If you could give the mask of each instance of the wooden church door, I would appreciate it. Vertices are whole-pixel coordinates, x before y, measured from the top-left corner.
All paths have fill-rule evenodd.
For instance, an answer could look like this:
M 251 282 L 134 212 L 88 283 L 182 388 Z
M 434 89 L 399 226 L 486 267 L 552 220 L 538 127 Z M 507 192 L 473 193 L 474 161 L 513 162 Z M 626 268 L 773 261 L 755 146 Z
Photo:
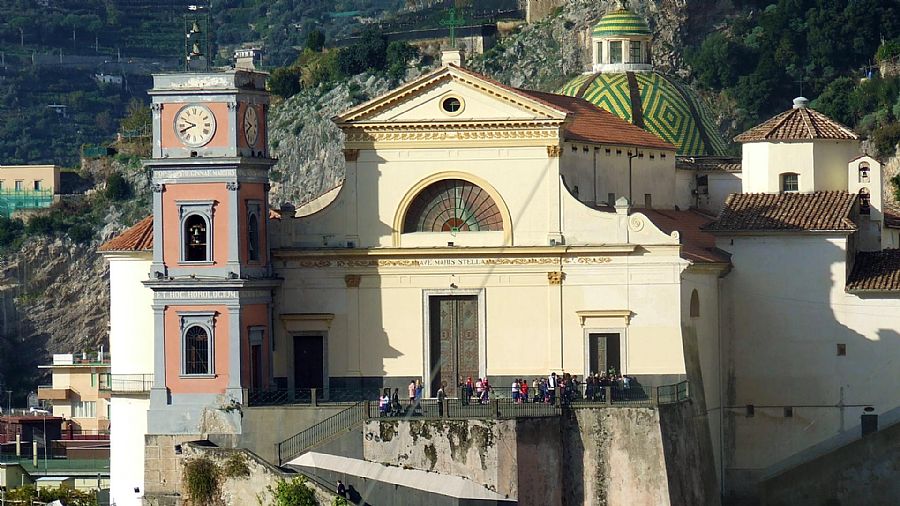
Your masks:
M 430 367 L 431 395 L 435 396 L 442 383 L 446 383 L 445 391 L 449 397 L 458 396 L 458 385 L 460 377 L 464 380 L 468 377 L 477 378 L 479 374 L 478 300 L 476 296 L 451 296 L 449 297 L 431 297 L 430 302 Z

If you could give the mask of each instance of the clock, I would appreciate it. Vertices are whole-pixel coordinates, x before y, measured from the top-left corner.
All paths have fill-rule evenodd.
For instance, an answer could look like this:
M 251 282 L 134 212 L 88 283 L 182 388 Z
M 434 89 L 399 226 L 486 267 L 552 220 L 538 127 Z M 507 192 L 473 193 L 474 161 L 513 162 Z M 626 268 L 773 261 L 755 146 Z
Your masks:
M 246 141 L 250 147 L 254 147 L 257 143 L 259 138 L 259 117 L 256 107 L 247 104 L 243 118 L 243 129 Z
M 198 147 L 207 144 L 214 136 L 216 129 L 216 119 L 213 113 L 205 106 L 193 104 L 184 106 L 175 116 L 175 131 L 179 139 L 186 145 L 192 147 Z

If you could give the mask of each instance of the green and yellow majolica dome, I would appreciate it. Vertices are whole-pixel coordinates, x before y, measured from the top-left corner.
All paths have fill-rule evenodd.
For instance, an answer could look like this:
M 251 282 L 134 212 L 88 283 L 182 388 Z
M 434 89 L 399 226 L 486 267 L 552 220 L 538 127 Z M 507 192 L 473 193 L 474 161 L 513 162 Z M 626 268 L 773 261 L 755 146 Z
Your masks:
M 687 156 L 724 155 L 728 153 L 727 146 L 711 119 L 705 107 L 689 88 L 657 72 L 629 72 L 585 74 L 575 78 L 559 90 L 559 94 L 581 97 L 631 123 L 641 127 L 676 146 L 678 154 Z
M 641 17 L 629 10 L 624 8 L 620 8 L 603 16 L 598 23 L 593 27 L 592 37 L 638 36 L 650 36 L 651 32 L 649 26 Z

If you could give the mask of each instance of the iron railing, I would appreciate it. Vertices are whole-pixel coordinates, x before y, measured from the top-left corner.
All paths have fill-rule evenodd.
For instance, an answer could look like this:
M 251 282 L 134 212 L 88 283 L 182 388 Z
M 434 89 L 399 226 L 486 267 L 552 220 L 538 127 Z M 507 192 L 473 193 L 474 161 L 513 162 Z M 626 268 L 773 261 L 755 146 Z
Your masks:
M 293 459 L 309 449 L 326 441 L 363 423 L 367 417 L 367 401 L 361 401 L 314 425 L 277 444 L 277 450 L 279 465 Z
M 153 385 L 154 379 L 154 374 L 114 374 L 108 373 L 100 375 L 100 389 L 116 393 L 145 393 L 150 391 Z
M 690 398 L 689 382 L 686 380 L 676 384 L 657 387 L 657 392 L 658 404 L 662 405 L 667 404 L 673 404 L 682 402 Z

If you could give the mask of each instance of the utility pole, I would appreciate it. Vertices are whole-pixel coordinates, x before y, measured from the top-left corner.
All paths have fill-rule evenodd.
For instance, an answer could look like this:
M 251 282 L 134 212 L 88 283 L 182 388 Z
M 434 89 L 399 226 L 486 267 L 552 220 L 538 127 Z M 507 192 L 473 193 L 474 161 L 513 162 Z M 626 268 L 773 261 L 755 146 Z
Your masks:
M 7 390 L 8 399 L 7 408 L 7 415 L 11 417 L 11 398 L 12 390 Z

